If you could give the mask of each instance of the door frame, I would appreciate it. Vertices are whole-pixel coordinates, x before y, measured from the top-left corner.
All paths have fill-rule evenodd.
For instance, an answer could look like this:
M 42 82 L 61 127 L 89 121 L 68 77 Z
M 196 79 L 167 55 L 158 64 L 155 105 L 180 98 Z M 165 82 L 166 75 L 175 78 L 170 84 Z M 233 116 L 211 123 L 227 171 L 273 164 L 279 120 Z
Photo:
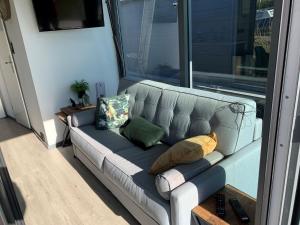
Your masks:
M 295 27 L 300 18 L 299 11 L 299 2 L 292 0 L 275 0 L 274 20 L 273 29 L 272 44 L 271 48 L 276 50 L 271 53 L 270 60 L 270 65 L 268 74 L 267 101 L 265 109 L 262 149 L 260 168 L 260 173 L 256 214 L 256 224 L 268 224 L 272 225 L 277 224 L 287 225 L 291 223 L 292 205 L 295 198 L 295 189 L 298 177 L 299 161 L 299 153 L 295 154 L 292 149 L 293 134 L 295 123 L 296 114 L 299 90 L 299 71 L 300 45 L 296 43 L 300 36 L 300 32 Z
M 28 113 L 26 101 L 24 97 L 24 93 L 23 92 L 21 83 L 19 78 L 19 74 L 17 68 L 14 57 L 14 51 L 12 42 L 11 42 L 9 37 L 8 34 L 5 21 L 1 18 L 0 17 L 0 22 L 3 28 L 3 31 L 5 35 L 6 42 L 9 52 L 11 61 L 11 65 L 15 74 L 17 79 L 18 85 L 20 89 L 21 98 L 24 104 L 24 106 L 26 117 L 28 124 L 27 122 L 28 128 L 32 129 L 31 128 L 31 122 Z M 5 108 L 4 110 L 6 110 Z M 22 123 L 21 125 L 23 125 Z
M 274 155 L 274 162 L 272 174 L 269 209 L 268 224 L 274 224 L 275 221 L 282 225 L 291 224 L 293 210 L 295 199 L 299 173 L 300 159 L 299 146 L 297 149 L 296 141 L 296 130 L 297 126 L 296 122 L 299 103 L 300 80 L 299 76 L 300 68 L 300 45 L 299 41 L 300 37 L 300 31 L 298 25 L 300 18 L 300 1 L 291 1 L 289 15 L 285 61 L 283 75 L 283 81 L 281 89 L 281 94 L 278 124 Z
M 2 95 L 0 92 L 0 119 L 3 118 L 5 118 L 7 115 L 6 109 L 4 104 Z

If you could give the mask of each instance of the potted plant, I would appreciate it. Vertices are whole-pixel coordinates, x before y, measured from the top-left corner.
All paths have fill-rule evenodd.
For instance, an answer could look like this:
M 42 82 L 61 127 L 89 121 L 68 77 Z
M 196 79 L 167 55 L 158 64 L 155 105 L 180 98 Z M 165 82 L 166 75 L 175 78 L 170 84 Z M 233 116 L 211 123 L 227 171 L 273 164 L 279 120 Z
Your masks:
M 79 104 L 85 106 L 89 104 L 88 100 L 88 96 L 86 92 L 89 90 L 89 86 L 88 82 L 83 79 L 80 81 L 75 81 L 71 86 L 71 90 L 76 93 L 77 93 L 79 101 Z

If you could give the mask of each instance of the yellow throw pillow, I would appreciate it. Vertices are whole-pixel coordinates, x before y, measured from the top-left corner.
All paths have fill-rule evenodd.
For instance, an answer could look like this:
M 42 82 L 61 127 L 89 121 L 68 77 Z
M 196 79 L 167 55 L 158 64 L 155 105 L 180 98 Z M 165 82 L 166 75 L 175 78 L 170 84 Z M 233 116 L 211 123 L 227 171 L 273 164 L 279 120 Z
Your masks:
M 149 172 L 151 174 L 155 175 L 159 173 L 163 172 L 179 164 L 185 164 L 194 162 L 202 158 L 210 153 L 214 151 L 217 145 L 217 138 L 215 133 L 208 135 L 202 135 L 190 138 L 179 142 L 174 145 L 166 151 L 166 152 L 159 156 L 153 164 Z

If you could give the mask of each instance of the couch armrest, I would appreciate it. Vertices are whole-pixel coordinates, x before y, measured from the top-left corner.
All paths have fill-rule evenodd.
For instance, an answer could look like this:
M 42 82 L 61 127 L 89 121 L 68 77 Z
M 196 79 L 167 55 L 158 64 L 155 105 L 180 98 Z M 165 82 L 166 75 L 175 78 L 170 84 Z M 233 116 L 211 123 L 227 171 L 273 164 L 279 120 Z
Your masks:
M 86 125 L 94 124 L 95 122 L 95 114 L 96 110 L 97 109 L 93 109 L 95 108 L 84 111 L 75 113 L 71 116 L 68 116 L 68 123 L 70 127 L 78 127 Z
M 259 139 L 232 155 L 223 160 L 219 163 L 180 186 L 172 191 L 170 199 L 172 223 L 172 225 L 191 225 L 191 210 L 210 196 L 227 184 L 230 184 L 255 197 L 257 189 L 258 181 L 260 157 L 261 139 Z

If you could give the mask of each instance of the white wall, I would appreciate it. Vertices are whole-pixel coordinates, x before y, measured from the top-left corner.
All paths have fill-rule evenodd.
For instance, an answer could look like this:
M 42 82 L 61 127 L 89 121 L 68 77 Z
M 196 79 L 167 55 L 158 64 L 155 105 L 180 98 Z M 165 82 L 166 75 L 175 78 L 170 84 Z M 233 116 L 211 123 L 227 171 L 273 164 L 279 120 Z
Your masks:
M 103 1 L 105 20 L 105 27 L 101 28 L 97 28 L 50 32 L 39 32 L 31 0 L 13 0 L 18 18 L 31 72 L 46 135 L 48 144 L 50 146 L 54 145 L 62 140 L 63 125 L 56 119 L 54 114 L 62 107 L 69 104 L 69 96 L 76 97 L 70 90 L 70 85 L 74 80 L 83 78 L 89 82 L 91 87 L 90 97 L 93 103 L 95 103 L 95 90 L 94 85 L 96 81 L 105 81 L 106 89 L 108 95 L 116 94 L 118 82 L 118 76 L 117 65 L 114 46 L 110 24 L 105 1 Z

